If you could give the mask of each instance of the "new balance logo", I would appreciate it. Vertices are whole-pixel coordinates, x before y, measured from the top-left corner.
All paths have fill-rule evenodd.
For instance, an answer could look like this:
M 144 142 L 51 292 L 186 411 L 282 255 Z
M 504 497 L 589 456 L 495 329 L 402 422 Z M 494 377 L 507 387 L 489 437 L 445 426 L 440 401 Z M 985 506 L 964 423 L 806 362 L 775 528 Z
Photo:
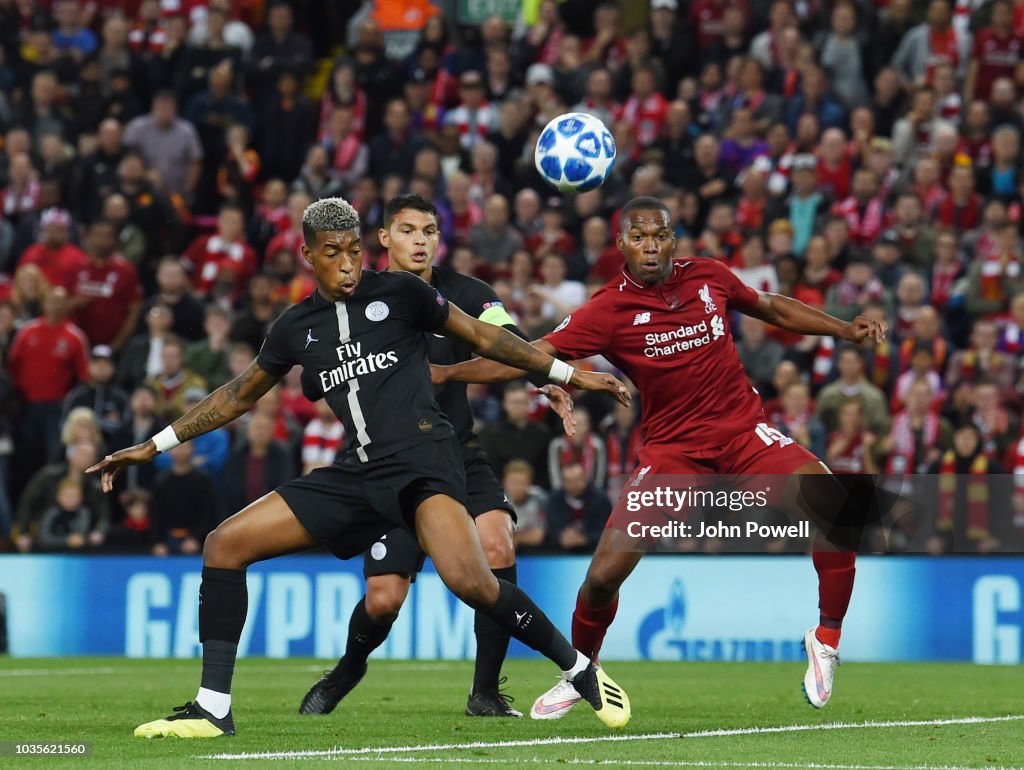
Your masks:
M 776 428 L 765 423 L 759 423 L 755 428 L 755 433 L 768 447 L 777 444 L 781 448 L 794 443 L 794 439 L 784 434 Z
M 633 325 L 634 326 L 645 324 L 649 323 L 651 319 L 651 312 L 642 312 L 636 314 L 634 318 Z
M 304 349 L 308 349 L 309 345 L 314 342 L 319 342 L 319 339 L 313 337 L 311 329 L 309 329 L 307 333 L 306 343 Z
M 710 290 L 708 285 L 705 283 L 699 291 L 699 297 L 705 304 L 705 311 L 707 315 L 717 311 L 717 307 L 712 299 Z

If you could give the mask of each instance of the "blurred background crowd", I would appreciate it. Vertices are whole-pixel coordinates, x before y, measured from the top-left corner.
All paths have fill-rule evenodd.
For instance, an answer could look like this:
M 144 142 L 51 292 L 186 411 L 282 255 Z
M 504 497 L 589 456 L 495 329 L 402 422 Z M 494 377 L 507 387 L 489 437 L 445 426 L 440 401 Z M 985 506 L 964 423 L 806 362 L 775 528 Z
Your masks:
M 883 345 L 857 348 L 787 333 L 745 317 L 733 324 L 741 355 L 772 425 L 844 473 L 934 473 L 952 479 L 947 530 L 960 529 L 980 551 L 997 549 L 1024 533 L 1024 447 L 1020 418 L 1024 387 L 1024 277 L 1021 273 L 1024 2 L 1003 0 L 657 0 L 619 3 L 584 0 L 370 0 L 363 2 L 228 0 L 0 0 L 0 541 L 21 551 L 122 549 L 194 554 L 214 524 L 294 475 L 332 461 L 343 431 L 329 410 L 304 398 L 294 371 L 247 416 L 128 473 L 116 495 L 106 496 L 83 470 L 108 451 L 146 439 L 249 364 L 275 317 L 315 288 L 300 252 L 302 209 L 315 198 L 342 194 L 361 212 L 368 267 L 387 265 L 376 238 L 384 200 L 406 190 L 432 197 L 441 211 L 440 263 L 489 282 L 531 339 L 543 335 L 621 269 L 616 211 L 633 195 L 659 195 L 670 207 L 679 258 L 721 259 L 756 289 L 782 292 L 848 320 L 860 313 L 890 321 L 890 336 Z M 639 411 L 581 398 L 575 439 L 564 438 L 541 395 L 517 383 L 470 390 L 482 442 L 519 513 L 518 542 L 522 548 L 586 551 L 595 543 L 624 478 L 635 468 Z M 570 109 L 591 112 L 612 128 L 620 153 L 611 179 L 596 191 L 558 198 L 533 169 L 533 144 L 547 120 Z M 979 505 L 985 475 L 1011 473 L 1020 481 L 1012 498 Z

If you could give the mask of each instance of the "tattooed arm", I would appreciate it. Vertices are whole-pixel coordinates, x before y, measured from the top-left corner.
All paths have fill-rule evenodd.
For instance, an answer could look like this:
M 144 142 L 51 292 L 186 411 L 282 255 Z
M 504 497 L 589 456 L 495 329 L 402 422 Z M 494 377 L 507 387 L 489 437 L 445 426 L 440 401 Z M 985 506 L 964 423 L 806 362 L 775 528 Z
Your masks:
M 492 325 L 471 317 L 452 304 L 448 318 L 442 328 L 447 335 L 460 339 L 472 347 L 479 355 L 515 368 L 548 375 L 555 360 L 552 356 L 502 327 Z M 624 384 L 609 374 L 570 369 L 571 377 L 568 383 L 581 389 L 606 392 L 624 404 L 629 405 L 630 395 Z
M 216 390 L 171 425 L 179 442 L 185 442 L 229 423 L 252 408 L 258 400 L 276 384 L 278 378 L 261 368 L 255 360 L 241 374 Z M 114 480 L 125 467 L 151 461 L 158 453 L 154 439 L 149 439 L 143 443 L 117 451 L 88 469 L 87 473 L 102 472 L 102 488 L 107 492 L 112 490 Z

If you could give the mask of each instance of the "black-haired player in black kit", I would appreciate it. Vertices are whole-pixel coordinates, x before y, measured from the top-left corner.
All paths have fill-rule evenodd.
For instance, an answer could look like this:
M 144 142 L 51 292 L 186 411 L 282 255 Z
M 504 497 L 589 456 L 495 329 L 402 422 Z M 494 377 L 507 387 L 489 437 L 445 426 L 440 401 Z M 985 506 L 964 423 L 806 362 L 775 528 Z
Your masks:
M 203 649 L 202 681 L 196 698 L 170 716 L 136 727 L 136 737 L 213 737 L 234 734 L 230 690 L 238 643 L 247 613 L 246 567 L 258 561 L 323 545 L 343 559 L 360 554 L 383 534 L 403 525 L 413 530 L 448 588 L 467 604 L 482 611 L 520 640 L 558 664 L 606 725 L 619 728 L 629 720 L 630 704 L 621 689 L 570 644 L 521 589 L 491 574 L 476 529 L 466 511 L 465 473 L 455 433 L 433 397 L 424 331 L 442 332 L 460 339 L 484 356 L 588 390 L 608 392 L 628 404 L 626 387 L 610 376 L 577 371 L 543 353 L 509 331 L 467 316 L 421 279 L 406 272 L 363 272 L 359 215 L 343 199 L 331 198 L 311 203 L 303 215 L 304 255 L 314 270 L 318 290 L 279 317 L 251 366 L 152 439 L 110 455 L 88 470 L 102 473 L 103 489 L 109 492 L 123 468 L 150 461 L 160 452 L 227 424 L 244 413 L 296 364 L 312 375 L 346 430 L 345 447 L 336 463 L 280 486 L 219 525 L 205 540 L 200 591 L 199 634 Z
M 384 535 L 363 555 L 367 594 L 356 604 L 350 620 L 345 653 L 333 670 L 311 687 L 300 707 L 300 714 L 329 714 L 366 674 L 368 656 L 384 642 L 408 594 L 410 584 L 423 566 L 424 552 L 407 529 L 397 529 Z M 418 195 L 401 195 L 387 202 L 379 241 L 388 251 L 388 270 L 412 272 L 433 287 L 450 302 L 473 317 L 507 329 L 525 339 L 489 284 L 447 268 L 431 266 L 441 241 L 435 204 Z M 469 513 L 474 518 L 487 561 L 495 577 L 516 584 L 516 568 L 513 532 L 515 513 L 474 434 L 465 383 L 451 383 L 436 390 L 437 402 L 455 429 L 466 474 Z M 465 710 L 469 716 L 523 716 L 509 705 L 499 688 L 499 674 L 511 638 L 507 629 L 477 610 L 474 625 L 477 642 L 476 663 L 472 688 Z M 443 335 L 427 335 L 429 360 L 434 364 L 449 365 L 472 359 L 474 350 L 466 343 Z M 568 395 L 555 385 L 545 385 L 544 392 L 568 409 Z

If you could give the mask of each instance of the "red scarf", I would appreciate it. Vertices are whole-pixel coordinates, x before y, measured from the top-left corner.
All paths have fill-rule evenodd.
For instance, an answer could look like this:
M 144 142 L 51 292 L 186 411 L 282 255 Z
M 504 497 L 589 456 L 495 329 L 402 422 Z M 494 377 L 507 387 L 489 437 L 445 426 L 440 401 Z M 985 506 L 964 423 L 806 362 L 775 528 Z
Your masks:
M 335 147 L 333 162 L 333 168 L 336 170 L 345 170 L 350 168 L 358 153 L 361 146 L 359 138 L 353 133 L 349 133 Z
M 971 463 L 967 492 L 968 519 L 967 536 L 972 540 L 982 540 L 988 536 L 988 501 L 989 495 L 988 484 L 985 478 L 988 472 L 989 462 L 985 455 L 979 454 Z M 958 479 L 956 473 L 956 455 L 952 449 L 943 454 L 940 467 L 937 528 L 947 532 L 952 530 L 955 510 Z
M 944 371 L 946 360 L 948 353 L 948 347 L 946 341 L 940 337 L 936 337 L 931 344 L 935 365 L 935 369 L 939 371 Z M 909 369 L 911 355 L 915 346 L 920 342 L 913 338 L 905 339 L 900 348 L 899 359 L 899 373 L 902 374 Z
M 978 353 L 975 349 L 971 348 L 966 351 L 962 360 L 961 371 L 961 380 L 971 382 L 975 380 L 980 370 L 980 365 Z M 983 371 L 987 371 L 991 369 L 997 369 L 1001 363 L 1001 355 L 996 351 L 990 355 L 989 364 Z
M 592 441 L 587 438 L 580 447 L 566 440 L 559 453 L 559 467 L 564 467 L 568 464 L 578 463 L 585 469 L 587 478 L 593 480 L 596 469 L 596 455 Z
M 960 265 L 955 263 L 948 266 L 936 265 L 932 274 L 932 304 L 940 311 L 948 304 L 954 284 L 960 273 Z
M 941 64 L 950 64 L 955 71 L 959 64 L 959 53 L 955 29 L 951 26 L 945 30 L 938 32 L 934 30 L 930 30 L 929 47 L 929 53 L 927 60 L 926 80 L 931 85 L 935 68 Z
M 891 352 L 891 345 L 887 339 L 876 345 L 873 356 L 870 377 L 871 382 L 880 388 L 886 389 L 890 374 Z
M 904 411 L 898 414 L 893 421 L 892 432 L 893 446 L 887 461 L 886 473 L 896 475 L 913 473 L 918 472 L 917 466 L 917 449 L 915 435 L 908 412 Z M 932 411 L 925 415 L 921 430 L 921 450 L 931 449 L 936 443 L 939 432 L 939 419 Z

